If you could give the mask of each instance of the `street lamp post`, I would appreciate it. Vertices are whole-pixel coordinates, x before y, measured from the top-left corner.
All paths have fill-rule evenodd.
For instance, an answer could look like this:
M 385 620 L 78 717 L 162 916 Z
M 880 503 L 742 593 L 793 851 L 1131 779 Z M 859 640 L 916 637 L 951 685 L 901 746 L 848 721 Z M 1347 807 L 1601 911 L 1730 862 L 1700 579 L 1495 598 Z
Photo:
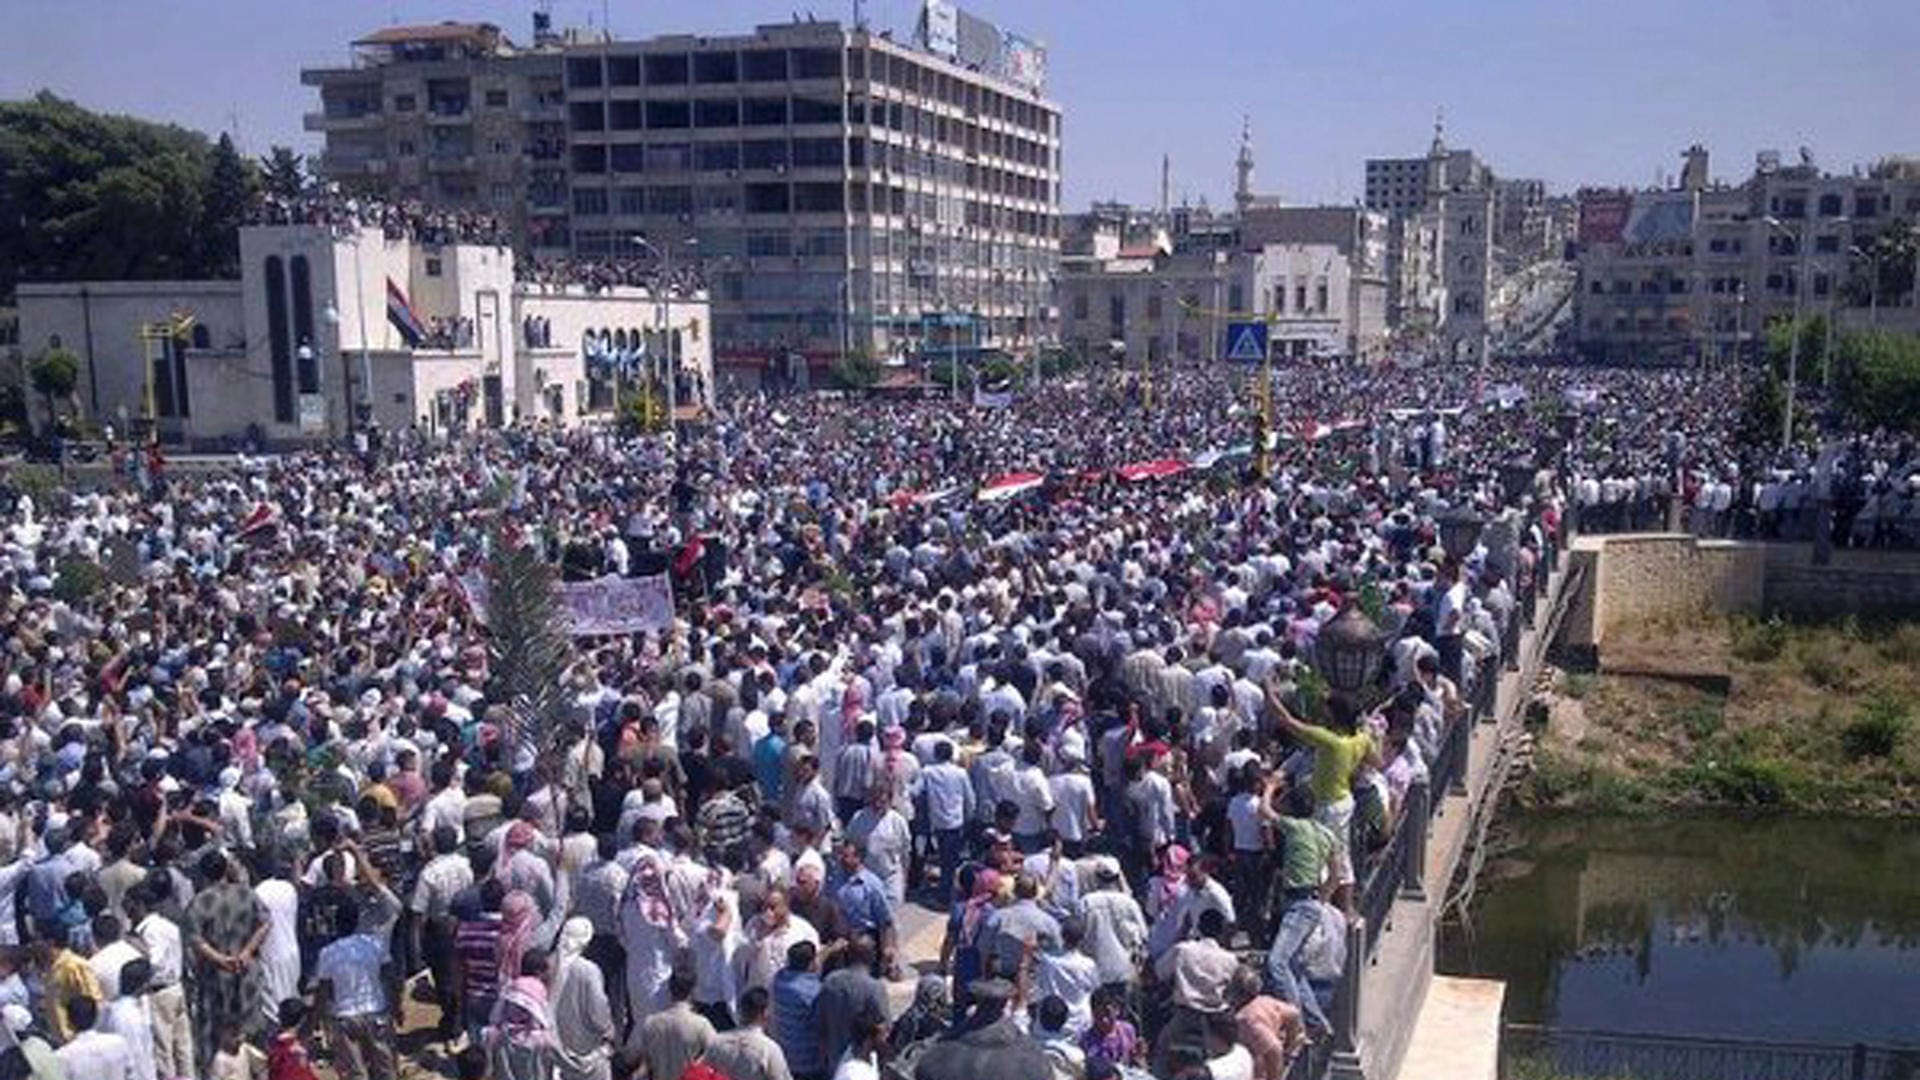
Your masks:
M 1877 311 L 1879 268 L 1880 262 L 1877 252 L 1870 252 L 1856 244 L 1849 247 L 1850 255 L 1868 261 L 1870 304 L 1869 327 L 1877 330 Z
M 1797 384 L 1802 319 L 1804 311 L 1804 296 L 1808 285 L 1807 276 L 1808 258 L 1806 228 L 1802 228 L 1798 236 L 1779 219 L 1769 216 L 1762 219 L 1766 225 L 1794 239 L 1799 251 L 1801 266 L 1795 280 L 1794 306 L 1789 353 L 1788 387 L 1783 412 L 1781 443 L 1783 449 L 1791 444 Z
M 677 387 L 679 360 L 672 347 L 670 299 L 673 243 L 657 244 L 639 233 L 629 238 L 635 246 L 652 252 L 661 265 L 661 279 L 653 290 L 659 329 L 659 343 L 662 353 L 667 404 L 668 436 L 670 442 L 676 441 Z M 681 242 L 690 245 L 697 243 L 697 238 L 688 237 Z

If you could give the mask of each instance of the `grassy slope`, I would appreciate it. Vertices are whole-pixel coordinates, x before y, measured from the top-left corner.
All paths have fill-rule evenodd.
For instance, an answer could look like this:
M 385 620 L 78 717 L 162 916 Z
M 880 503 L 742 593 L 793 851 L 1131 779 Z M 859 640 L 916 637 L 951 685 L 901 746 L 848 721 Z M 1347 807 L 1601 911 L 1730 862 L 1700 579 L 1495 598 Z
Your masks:
M 1531 796 L 1544 804 L 1618 811 L 1683 806 L 1744 806 L 1865 815 L 1905 814 L 1920 811 L 1920 623 L 1863 625 L 1853 621 L 1808 625 L 1744 621 L 1647 627 L 1633 640 L 1608 646 L 1610 656 L 1622 653 L 1679 658 L 1686 668 L 1727 672 L 1733 688 L 1724 696 L 1679 681 L 1624 675 L 1561 675 L 1559 692 L 1578 701 L 1587 723 L 1575 738 L 1557 725 L 1539 737 Z

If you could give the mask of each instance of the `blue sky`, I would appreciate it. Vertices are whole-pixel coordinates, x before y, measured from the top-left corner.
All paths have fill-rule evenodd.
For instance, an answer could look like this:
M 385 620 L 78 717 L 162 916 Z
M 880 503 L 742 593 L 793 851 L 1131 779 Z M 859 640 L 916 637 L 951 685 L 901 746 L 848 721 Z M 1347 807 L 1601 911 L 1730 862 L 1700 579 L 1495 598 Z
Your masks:
M 1049 93 L 1066 107 L 1066 200 L 1071 209 L 1094 198 L 1155 199 L 1162 152 L 1172 155 L 1175 195 L 1226 201 L 1242 113 L 1254 122 L 1259 187 L 1298 202 L 1351 201 L 1360 193 L 1364 157 L 1417 154 L 1427 145 L 1436 108 L 1445 108 L 1449 143 L 1478 149 L 1502 175 L 1543 177 L 1559 191 L 1584 183 L 1647 184 L 1660 172 L 1677 173 L 1679 151 L 1695 140 L 1710 146 L 1715 176 L 1742 178 L 1758 149 L 1812 147 L 1821 165 L 1838 170 L 1894 152 L 1920 153 L 1920 96 L 1913 75 L 1920 38 L 1920 4 L 1910 0 L 1616 0 L 1608 4 L 1542 0 L 1187 0 L 974 0 L 961 6 L 1046 43 L 1052 60 Z M 16 97 L 46 87 L 93 107 L 176 121 L 206 130 L 235 129 L 249 151 L 280 141 L 311 147 L 299 117 L 316 99 L 296 78 L 300 65 L 343 60 L 352 37 L 390 23 L 485 18 L 524 41 L 534 3 L 493 0 L 0 0 L 0 97 Z M 801 14 L 848 19 L 852 0 L 649 0 L 607 0 L 611 24 L 619 36 L 739 30 Z M 869 20 L 906 32 L 918 8 L 917 0 L 866 0 Z M 599 24 L 601 0 L 552 0 L 557 23 Z

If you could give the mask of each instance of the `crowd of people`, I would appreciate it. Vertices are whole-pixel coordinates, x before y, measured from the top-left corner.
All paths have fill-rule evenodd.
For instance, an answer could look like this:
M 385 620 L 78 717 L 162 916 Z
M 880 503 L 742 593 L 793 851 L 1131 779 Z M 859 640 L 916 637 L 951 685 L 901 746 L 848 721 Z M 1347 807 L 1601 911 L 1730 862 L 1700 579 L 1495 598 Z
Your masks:
M 669 274 L 660 260 L 649 254 L 643 257 L 621 258 L 599 258 L 568 256 L 542 257 L 523 256 L 515 262 L 516 279 L 520 282 L 547 286 L 583 286 L 590 292 L 602 292 L 617 287 L 637 287 L 652 290 L 659 288 L 671 295 L 688 296 L 706 290 L 705 274 L 697 263 L 672 267 Z
M 345 1080 L 395 1080 L 397 1051 L 442 1053 L 465 1080 L 876 1080 L 879 1076 L 1275 1080 L 1329 1044 L 1358 884 L 1515 621 L 1586 477 L 1658 460 L 1680 471 L 1773 459 L 1737 440 L 1725 413 L 1728 375 L 1511 370 L 1501 408 L 1471 371 L 1300 367 L 1279 374 L 1268 429 L 1241 373 L 1214 368 L 1087 375 L 1035 388 L 1007 406 L 735 396 L 677 441 L 527 427 L 433 442 L 403 431 L 362 452 L 314 450 L 186 476 L 152 469 L 141 488 L 41 493 L 0 481 L 0 648 L 0 1076 L 71 1080 L 309 1080 L 322 1055 Z M 537 716 L 496 686 L 505 645 L 481 624 L 463 585 L 506 547 L 528 547 L 573 581 L 666 575 L 675 593 L 671 626 L 571 642 L 563 716 Z M 1365 609 L 1383 633 L 1377 677 L 1329 694 L 1319 639 L 1347 609 Z M 1440 523 L 1467 509 L 1486 522 L 1467 551 L 1446 551 Z M 1115 474 L 1129 462 L 1175 459 L 1213 464 L 1134 483 Z M 1019 471 L 1046 481 L 1007 499 L 975 497 L 979 484 Z M 1502 475 L 1526 453 L 1536 466 L 1518 486 Z
M 266 191 L 251 205 L 247 225 L 323 225 L 343 236 L 357 229 L 379 228 L 388 241 L 413 241 L 429 244 L 474 244 L 505 248 L 513 243 L 511 227 L 495 215 L 480 210 L 433 207 L 417 200 L 386 201 L 370 195 L 348 193 L 335 184 L 317 184 L 293 198 Z

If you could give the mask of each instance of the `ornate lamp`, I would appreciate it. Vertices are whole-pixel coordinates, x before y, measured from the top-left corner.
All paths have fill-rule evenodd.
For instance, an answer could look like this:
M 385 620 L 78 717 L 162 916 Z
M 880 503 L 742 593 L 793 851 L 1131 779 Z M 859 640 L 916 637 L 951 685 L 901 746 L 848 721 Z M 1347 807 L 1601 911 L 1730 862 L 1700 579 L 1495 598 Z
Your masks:
M 1364 612 L 1355 600 L 1349 599 L 1317 637 L 1316 656 L 1321 674 L 1335 693 L 1351 698 L 1356 696 L 1372 679 L 1382 657 L 1382 635 L 1378 627 Z
M 1531 458 L 1514 458 L 1503 464 L 1500 469 L 1500 482 L 1506 503 L 1510 505 L 1518 501 L 1532 486 L 1539 468 Z
M 1457 561 L 1463 559 L 1472 552 L 1485 526 L 1485 520 L 1478 514 L 1467 508 L 1462 507 L 1449 510 L 1437 521 L 1439 538 L 1443 549 L 1449 558 Z
M 1554 420 L 1555 432 L 1561 440 L 1563 446 L 1570 446 L 1577 432 L 1580 416 L 1579 412 L 1570 408 L 1566 408 L 1557 413 Z

